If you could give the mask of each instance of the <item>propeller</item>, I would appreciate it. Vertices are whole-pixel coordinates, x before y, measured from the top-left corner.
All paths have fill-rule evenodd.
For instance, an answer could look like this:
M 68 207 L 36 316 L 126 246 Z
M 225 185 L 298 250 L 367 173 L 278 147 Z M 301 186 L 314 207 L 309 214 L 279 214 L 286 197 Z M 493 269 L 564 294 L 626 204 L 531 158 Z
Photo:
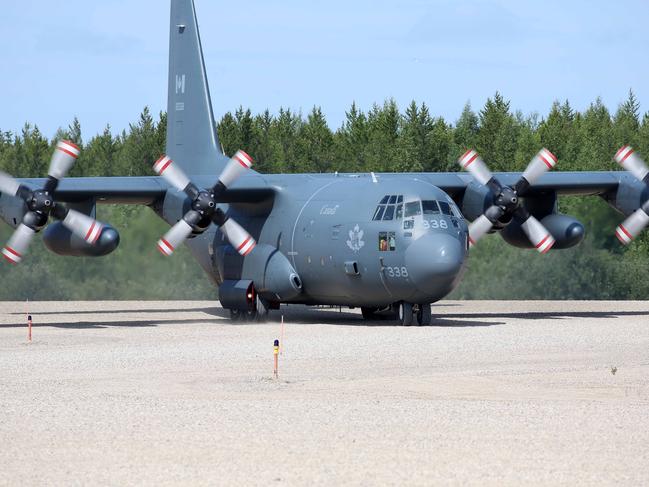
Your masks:
M 103 227 L 101 223 L 86 215 L 75 210 L 69 209 L 53 200 L 53 194 L 57 188 L 60 180 L 64 178 L 80 154 L 79 148 L 73 143 L 69 141 L 61 140 L 57 144 L 50 162 L 46 183 L 42 189 L 33 190 L 21 184 L 10 175 L 0 172 L 0 193 L 21 198 L 25 203 L 28 210 L 24 215 L 21 222 L 1 252 L 4 258 L 12 264 L 17 264 L 22 260 L 35 234 L 45 226 L 50 216 L 61 221 L 64 226 L 90 244 L 95 244 L 100 237 Z
M 520 198 L 538 178 L 556 165 L 557 159 L 550 151 L 544 148 L 530 162 L 519 180 L 512 186 L 503 185 L 496 179 L 475 150 L 471 149 L 466 152 L 459 158 L 458 163 L 466 170 L 480 183 L 488 187 L 493 197 L 493 204 L 481 215 L 469 225 L 469 242 L 472 247 L 478 240 L 490 231 L 499 220 L 510 221 L 512 217 L 516 217 L 521 222 L 521 227 L 531 242 L 540 253 L 546 253 L 551 249 L 555 242 L 554 238 L 546 228 L 520 204 Z
M 616 236 L 622 244 L 627 245 L 631 243 L 649 223 L 649 199 L 644 204 L 628 217 L 616 229 Z M 630 146 L 626 145 L 617 151 L 614 158 L 621 166 L 632 174 L 645 185 L 649 186 L 649 169 L 646 164 L 635 152 Z
M 249 254 L 254 248 L 256 244 L 255 239 L 235 221 L 227 216 L 221 209 L 216 206 L 219 196 L 253 165 L 253 159 L 243 151 L 239 150 L 229 161 L 213 187 L 208 189 L 200 189 L 194 184 L 190 180 L 180 167 L 173 162 L 168 156 L 162 156 L 153 166 L 154 171 L 165 179 L 171 185 L 187 194 L 192 201 L 191 208 L 158 242 L 158 248 L 161 253 L 168 256 L 194 232 L 201 233 L 212 223 L 219 227 L 233 247 L 243 256 Z

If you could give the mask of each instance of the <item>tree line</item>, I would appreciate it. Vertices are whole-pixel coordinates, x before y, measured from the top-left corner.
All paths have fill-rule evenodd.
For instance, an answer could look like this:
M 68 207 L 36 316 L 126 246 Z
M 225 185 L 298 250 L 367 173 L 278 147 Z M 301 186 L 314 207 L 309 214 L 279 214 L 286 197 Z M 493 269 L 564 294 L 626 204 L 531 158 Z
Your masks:
M 306 115 L 290 109 L 255 114 L 242 107 L 221 117 L 216 126 L 226 155 L 242 149 L 254 156 L 257 170 L 264 173 L 297 172 L 433 172 L 458 170 L 456 159 L 466 148 L 475 147 L 494 171 L 521 171 L 541 147 L 546 147 L 559 157 L 557 170 L 613 170 L 612 154 L 627 142 L 649 157 L 649 113 L 642 114 L 635 94 L 631 92 L 612 114 L 599 98 L 582 111 L 575 110 L 568 101 L 555 102 L 544 116 L 513 111 L 508 100 L 497 92 L 476 112 L 468 102 L 454 123 L 432 114 L 427 104 L 412 102 L 402 110 L 391 98 L 364 111 L 352 103 L 340 127 L 331 129 L 320 107 L 313 107 Z M 586 225 L 587 237 L 580 246 L 544 256 L 507 246 L 498 236 L 485 237 L 472 252 L 468 274 L 452 298 L 565 299 L 618 299 L 647 298 L 649 286 L 641 276 L 649 264 L 647 255 L 648 239 L 643 236 L 627 249 L 621 247 L 613 236 L 615 227 L 622 217 L 597 198 L 561 197 L 559 209 L 580 219 Z M 123 241 L 115 253 L 99 259 L 51 256 L 37 236 L 28 256 L 19 267 L 0 266 L 0 277 L 11 285 L 0 287 L 0 299 L 213 299 L 217 293 L 184 248 L 171 259 L 164 259 L 155 250 L 155 242 L 167 226 L 146 208 L 107 205 L 98 207 L 98 218 L 113 224 L 120 232 Z M 154 117 L 146 107 L 137 121 L 117 135 L 109 127 L 85 141 L 77 118 L 66 128 L 58 130 L 50 140 L 35 126 L 27 123 L 19 134 L 0 130 L 0 169 L 17 177 L 44 177 L 55 142 L 64 137 L 82 146 L 82 153 L 69 176 L 123 176 L 152 175 L 151 164 L 165 151 L 166 113 Z M 8 240 L 12 230 L 3 224 L 0 228 L 0 242 Z

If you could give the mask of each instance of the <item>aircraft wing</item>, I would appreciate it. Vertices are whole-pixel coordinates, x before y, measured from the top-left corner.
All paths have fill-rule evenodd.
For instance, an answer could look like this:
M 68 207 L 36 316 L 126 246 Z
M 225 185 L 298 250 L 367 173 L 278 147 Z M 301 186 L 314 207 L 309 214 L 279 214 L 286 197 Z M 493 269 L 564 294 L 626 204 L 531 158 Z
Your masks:
M 628 173 L 621 171 L 604 171 L 600 172 L 549 172 L 540 177 L 530 188 L 526 193 L 526 196 L 551 192 L 564 195 L 604 195 L 616 191 L 618 187 L 623 181 L 633 185 L 633 179 Z M 470 184 L 478 184 L 469 173 L 418 173 L 418 177 L 438 187 L 453 196 L 463 193 Z M 509 173 L 494 173 L 495 177 L 504 185 L 514 185 L 522 173 Z
M 92 177 L 68 178 L 61 180 L 54 194 L 56 201 L 67 203 L 75 203 L 93 199 L 100 204 L 129 204 L 150 205 L 157 201 L 162 199 L 170 188 L 169 184 L 161 177 Z M 225 191 L 219 201 L 226 203 L 262 201 L 274 195 L 274 191 L 258 178 L 250 178 L 247 185 L 238 184 L 234 187 Z M 44 188 L 46 178 L 22 178 L 17 181 L 33 189 Z M 206 187 L 211 182 L 213 178 L 205 181 Z M 196 180 L 201 182 L 203 177 Z

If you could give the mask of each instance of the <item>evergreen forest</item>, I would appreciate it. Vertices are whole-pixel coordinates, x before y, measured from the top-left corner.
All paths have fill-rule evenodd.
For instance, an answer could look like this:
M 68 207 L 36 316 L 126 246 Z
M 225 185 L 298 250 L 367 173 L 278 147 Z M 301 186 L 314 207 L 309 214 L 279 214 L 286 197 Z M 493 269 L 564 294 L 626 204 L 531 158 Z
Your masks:
M 401 108 L 391 98 L 364 111 L 352 103 L 341 126 L 332 129 L 319 106 L 304 112 L 281 108 L 278 113 L 254 113 L 242 107 L 232 113 L 226 113 L 217 123 L 220 140 L 226 154 L 232 155 L 239 147 L 255 157 L 256 170 L 263 173 L 298 172 L 435 172 L 459 170 L 456 160 L 467 148 L 475 147 L 493 171 L 522 171 L 540 147 L 546 147 L 559 157 L 556 171 L 620 170 L 611 158 L 619 147 L 627 143 L 649 159 L 649 112 L 643 114 L 635 94 L 631 91 L 613 113 L 597 98 L 583 111 L 575 110 L 568 101 L 556 101 L 545 114 L 524 114 L 513 109 L 506 98 L 497 92 L 481 107 L 466 105 L 456 121 L 445 120 L 424 103 L 413 102 Z M 486 237 L 471 252 L 469 270 L 451 299 L 645 299 L 649 294 L 649 258 L 649 236 L 643 235 L 626 249 L 615 239 L 615 227 L 624 219 L 597 197 L 561 197 L 559 211 L 574 216 L 585 224 L 587 236 L 579 246 L 542 255 L 508 246 L 497 234 Z M 121 234 L 121 245 L 114 253 L 102 258 L 59 257 L 48 252 L 37 235 L 24 261 L 16 267 L 0 262 L 0 300 L 191 299 L 216 299 L 216 290 L 184 247 L 171 258 L 161 256 L 154 245 L 168 226 L 146 207 L 99 205 L 97 219 L 111 223 Z M 153 175 L 152 164 L 165 150 L 166 113 L 153 114 L 145 107 L 137 120 L 118 135 L 108 125 L 99 135 L 84 135 L 78 119 L 49 138 L 28 122 L 18 134 L 0 130 L 0 169 L 17 177 L 45 177 L 55 142 L 64 137 L 80 145 L 83 152 L 68 177 Z M 13 231 L 8 225 L 0 224 L 0 242 L 6 242 Z

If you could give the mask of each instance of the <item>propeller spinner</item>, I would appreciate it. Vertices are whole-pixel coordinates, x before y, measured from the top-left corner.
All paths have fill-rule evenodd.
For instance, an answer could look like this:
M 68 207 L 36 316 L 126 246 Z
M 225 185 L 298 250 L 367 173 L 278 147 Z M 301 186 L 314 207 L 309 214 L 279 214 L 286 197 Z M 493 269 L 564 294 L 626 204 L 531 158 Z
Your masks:
M 0 172 L 0 192 L 20 198 L 24 201 L 28 209 L 19 225 L 2 250 L 3 257 L 12 264 L 17 264 L 22 260 L 35 234 L 45 226 L 50 216 L 60 221 L 73 233 L 83 239 L 89 244 L 95 244 L 101 235 L 103 225 L 89 216 L 56 203 L 53 198 L 53 194 L 58 186 L 60 180 L 64 178 L 80 154 L 80 150 L 73 142 L 61 140 L 57 144 L 49 166 L 47 181 L 42 189 L 33 190 L 21 184 L 10 175 Z
M 539 177 L 556 165 L 557 159 L 550 151 L 544 148 L 530 162 L 519 180 L 512 186 L 502 185 L 493 175 L 475 150 L 468 150 L 458 161 L 462 168 L 470 172 L 479 183 L 488 187 L 493 196 L 493 204 L 480 216 L 469 225 L 469 241 L 471 246 L 492 229 L 495 224 L 504 217 L 515 217 L 522 222 L 521 227 L 531 242 L 540 253 L 546 253 L 551 249 L 555 242 L 554 238 L 546 228 L 520 204 L 520 198 Z
M 152 166 L 155 172 L 166 179 L 168 183 L 187 194 L 192 199 L 191 208 L 158 242 L 158 248 L 161 253 L 168 256 L 194 232 L 204 232 L 211 222 L 218 226 L 238 253 L 244 256 L 251 252 L 256 244 L 254 238 L 235 221 L 227 216 L 221 209 L 216 206 L 219 196 L 253 165 L 253 159 L 240 149 L 230 160 L 212 188 L 206 189 L 199 189 L 175 163 L 167 156 L 162 157 Z

